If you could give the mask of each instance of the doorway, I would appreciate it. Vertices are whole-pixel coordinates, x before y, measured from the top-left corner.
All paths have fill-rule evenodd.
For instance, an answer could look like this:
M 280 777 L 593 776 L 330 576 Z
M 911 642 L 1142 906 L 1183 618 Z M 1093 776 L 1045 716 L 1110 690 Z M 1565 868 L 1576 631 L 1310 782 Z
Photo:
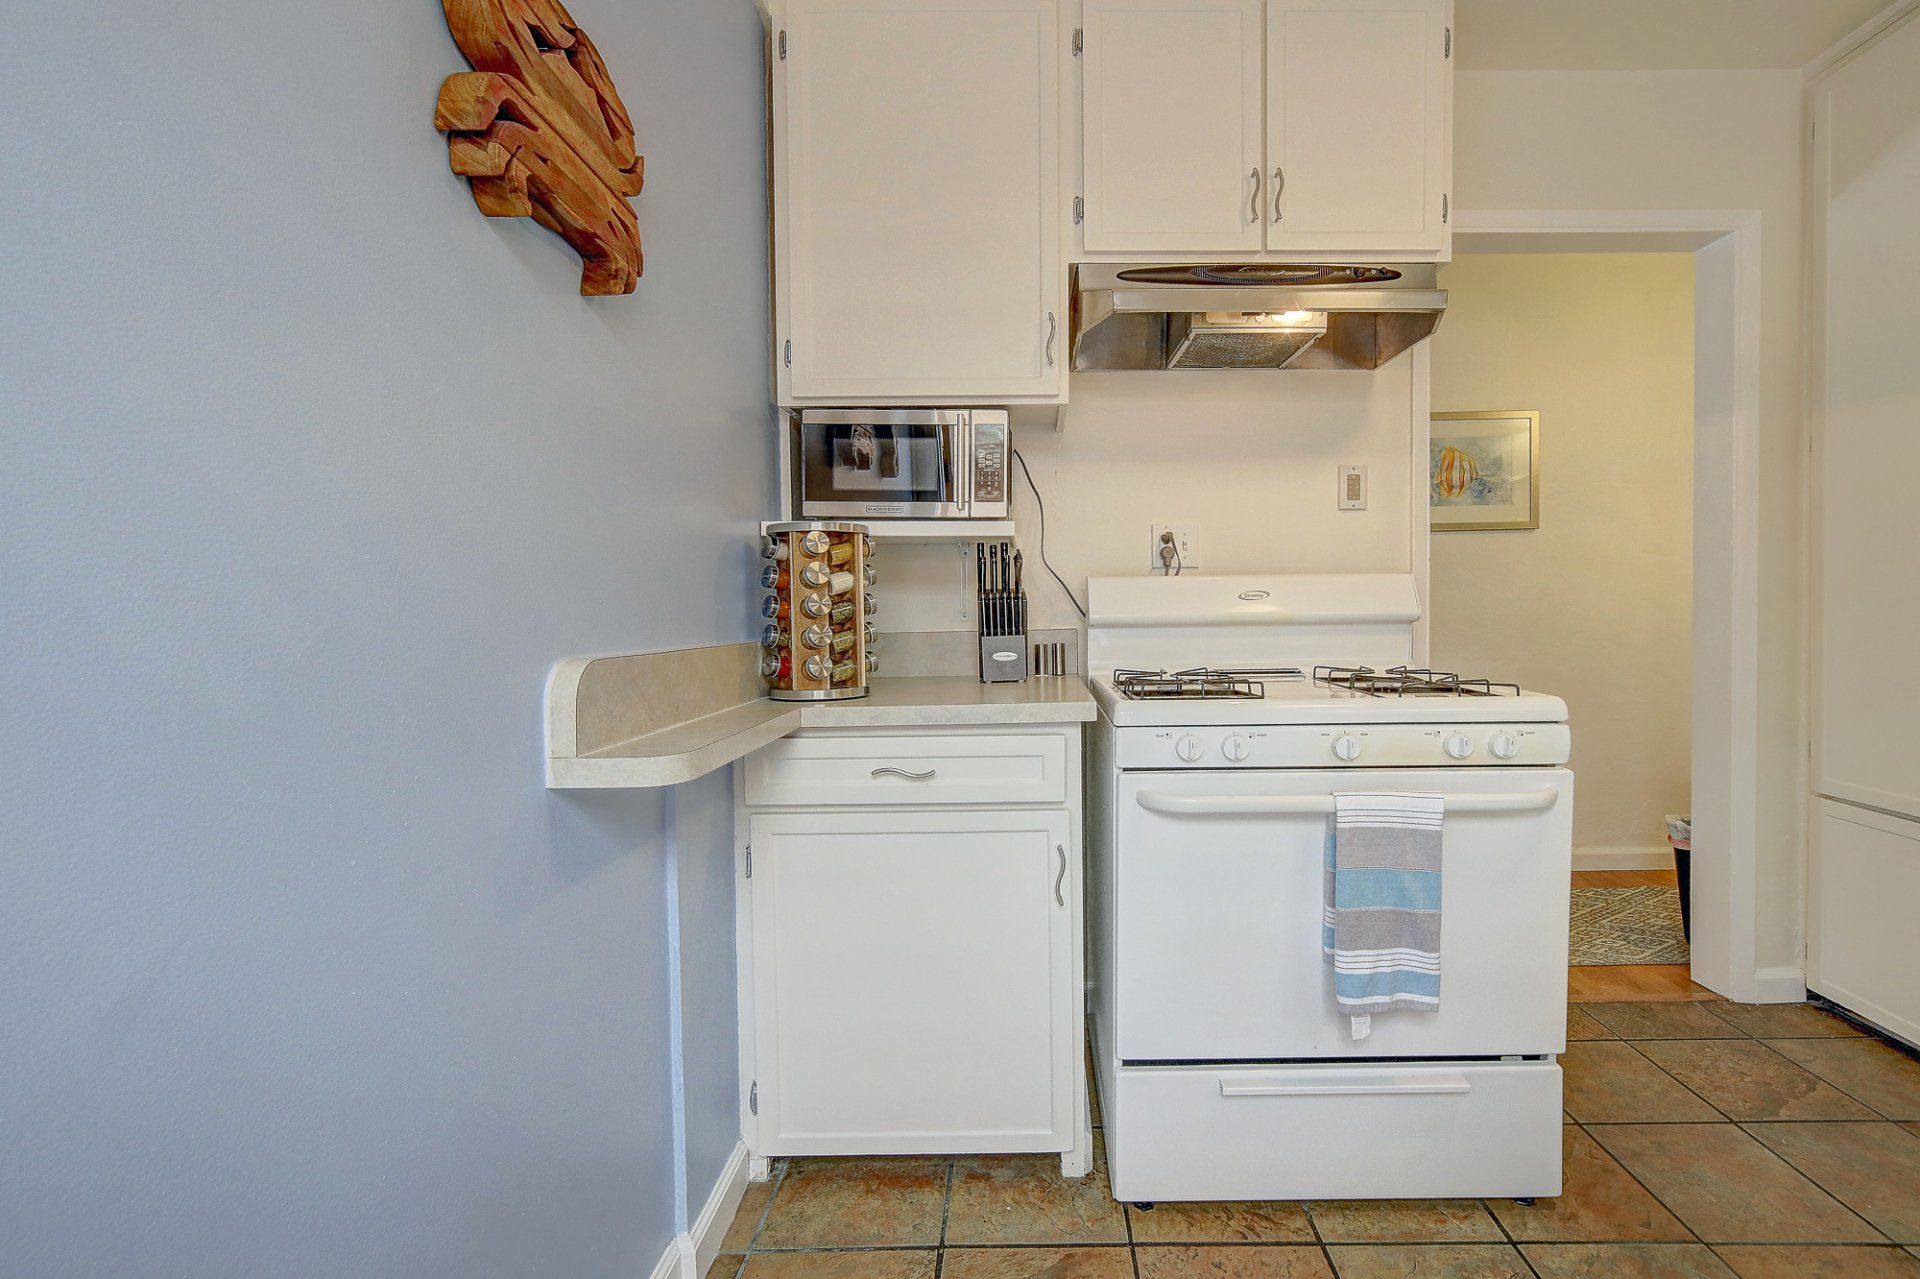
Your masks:
M 1463 212 L 1457 222 L 1455 252 L 1465 258 L 1481 254 L 1684 254 L 1691 260 L 1693 297 L 1691 549 L 1687 700 L 1691 738 L 1686 767 L 1693 831 L 1690 983 L 1744 1003 L 1804 999 L 1801 974 L 1762 971 L 1756 961 L 1758 753 L 1754 730 L 1758 700 L 1758 582 L 1759 218 L 1751 211 L 1651 212 Z M 1574 719 L 1577 751 L 1581 721 Z
M 1668 827 L 1685 831 L 1690 809 L 1694 261 L 1690 253 L 1460 254 L 1440 273 L 1449 312 L 1432 345 L 1431 644 L 1446 666 L 1559 695 L 1569 707 L 1580 796 L 1575 808 L 1570 989 L 1575 1001 L 1710 994 L 1689 979 L 1686 880 L 1679 876 Z

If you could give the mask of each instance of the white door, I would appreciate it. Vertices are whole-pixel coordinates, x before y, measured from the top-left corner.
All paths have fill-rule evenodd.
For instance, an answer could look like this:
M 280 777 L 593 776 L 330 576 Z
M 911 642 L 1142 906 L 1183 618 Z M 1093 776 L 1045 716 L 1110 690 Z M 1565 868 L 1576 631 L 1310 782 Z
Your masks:
M 792 0 L 776 40 L 775 78 L 776 240 L 783 322 L 776 358 L 783 403 L 798 399 L 1045 397 L 1059 394 L 1065 352 L 1064 279 L 1059 260 L 1058 137 L 1058 30 L 1056 0 Z
M 1405 253 L 1432 258 L 1449 244 L 1450 90 L 1451 0 L 1267 0 L 1268 248 L 1306 253 Z
M 1066 1150 L 1072 1143 L 1075 1055 L 1072 919 L 1081 906 L 1065 810 L 917 811 L 755 814 L 748 820 L 754 872 L 750 881 L 759 1155 Z
M 1572 774 L 1563 769 L 1505 770 L 1128 772 L 1117 789 L 1115 1032 L 1118 1056 L 1130 1061 L 1263 1061 L 1352 1057 L 1432 1057 L 1557 1053 L 1564 1048 L 1571 860 Z M 1333 999 L 1331 970 L 1322 950 L 1323 863 L 1328 817 L 1287 800 L 1371 789 L 1443 791 L 1449 795 L 1443 837 L 1440 1009 L 1437 1013 L 1391 1012 L 1374 1018 L 1371 1037 L 1355 1042 Z
M 1920 20 L 1910 20 L 1815 84 L 1814 222 L 1812 402 L 1816 463 L 1815 501 L 1813 837 L 1808 932 L 1808 986 L 1907 1037 L 1920 1038 L 1920 935 L 1911 925 L 1914 894 L 1920 891 L 1920 753 L 1914 749 L 1914 725 L 1920 721 L 1920 688 L 1899 675 L 1911 662 L 1920 622 L 1920 508 L 1915 507 L 1913 477 L 1920 472 L 1920 367 L 1913 358 L 1913 337 L 1920 332 L 1920 241 L 1913 233 L 1920 183 Z
M 1262 247 L 1264 214 L 1261 0 L 1088 0 L 1084 14 L 1084 247 L 1089 251 L 1200 253 L 1256 252 Z

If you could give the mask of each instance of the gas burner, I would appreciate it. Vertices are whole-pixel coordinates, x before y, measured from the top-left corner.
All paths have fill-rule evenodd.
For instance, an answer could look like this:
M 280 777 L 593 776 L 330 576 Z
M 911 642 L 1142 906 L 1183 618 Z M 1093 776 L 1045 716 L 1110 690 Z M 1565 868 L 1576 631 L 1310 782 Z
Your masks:
M 1519 696 L 1521 691 L 1518 685 L 1478 679 L 1464 679 L 1454 673 L 1396 666 L 1383 672 L 1367 667 L 1319 666 L 1314 671 L 1314 682 L 1371 696 L 1461 696 L 1468 697 Z
M 1305 672 L 1299 668 L 1250 668 L 1218 669 L 1202 667 L 1175 672 L 1119 669 L 1113 672 L 1112 679 L 1117 692 L 1131 700 L 1210 698 L 1253 700 L 1264 699 L 1266 682 L 1297 682 L 1306 679 Z

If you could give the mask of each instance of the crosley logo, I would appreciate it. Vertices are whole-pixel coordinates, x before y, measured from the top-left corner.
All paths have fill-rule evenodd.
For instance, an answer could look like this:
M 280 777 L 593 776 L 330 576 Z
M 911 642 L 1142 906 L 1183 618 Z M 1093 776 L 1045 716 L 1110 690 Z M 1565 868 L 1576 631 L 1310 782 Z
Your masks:
M 1270 597 L 1270 592 L 1263 590 L 1250 590 L 1239 593 L 1238 598 L 1244 601 L 1259 601 Z

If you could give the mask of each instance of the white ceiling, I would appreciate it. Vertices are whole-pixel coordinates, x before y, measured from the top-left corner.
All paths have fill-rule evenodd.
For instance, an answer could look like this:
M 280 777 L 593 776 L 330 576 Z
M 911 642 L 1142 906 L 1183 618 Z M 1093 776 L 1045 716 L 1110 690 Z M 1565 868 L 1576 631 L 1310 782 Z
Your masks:
M 1456 0 L 1457 53 L 1461 70 L 1799 69 L 1886 7 L 1890 0 Z

